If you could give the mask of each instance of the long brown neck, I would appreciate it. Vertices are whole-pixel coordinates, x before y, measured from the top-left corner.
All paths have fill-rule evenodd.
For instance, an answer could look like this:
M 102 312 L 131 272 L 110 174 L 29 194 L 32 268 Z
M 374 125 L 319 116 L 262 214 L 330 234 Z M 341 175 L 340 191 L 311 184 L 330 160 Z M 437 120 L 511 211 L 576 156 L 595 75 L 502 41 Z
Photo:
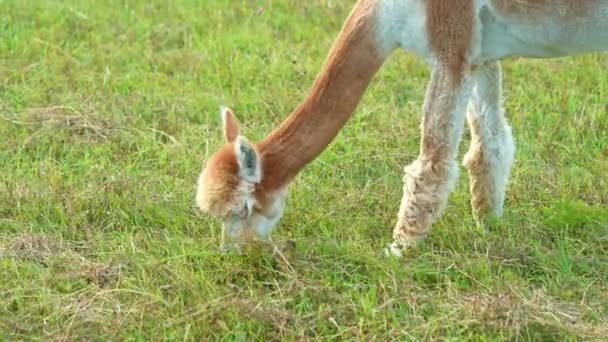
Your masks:
M 258 143 L 258 148 L 263 160 L 263 175 L 262 186 L 268 191 L 277 190 L 287 185 L 300 170 L 320 154 L 336 136 L 355 110 L 369 83 L 382 64 L 384 59 L 375 36 L 375 0 L 360 0 L 355 7 L 346 21 L 340 34 L 329 54 L 322 71 L 318 76 L 306 98 L 282 124 Z

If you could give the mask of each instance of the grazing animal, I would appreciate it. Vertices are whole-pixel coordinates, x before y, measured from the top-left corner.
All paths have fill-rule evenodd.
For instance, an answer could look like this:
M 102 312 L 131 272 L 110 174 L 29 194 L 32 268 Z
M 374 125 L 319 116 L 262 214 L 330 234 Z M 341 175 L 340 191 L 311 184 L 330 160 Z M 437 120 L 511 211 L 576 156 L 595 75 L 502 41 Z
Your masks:
M 359 0 L 353 8 L 332 48 L 322 69 L 305 99 L 286 120 L 260 141 L 253 143 L 241 135 L 239 124 L 231 110 L 224 107 L 221 112 L 226 143 L 207 162 L 199 178 L 196 200 L 200 209 L 222 219 L 226 236 L 235 241 L 245 229 L 251 229 L 261 238 L 267 237 L 282 215 L 288 186 L 300 171 L 327 147 L 355 110 L 370 81 L 390 54 L 399 47 L 412 52 L 428 61 L 432 70 L 422 111 L 420 152 L 416 160 L 405 168 L 403 194 L 389 252 L 396 255 L 425 236 L 444 208 L 458 176 L 457 151 L 466 117 L 471 133 L 471 145 L 462 162 L 469 172 L 472 211 L 477 221 L 483 224 L 492 216 L 501 216 L 506 187 L 515 150 L 514 140 L 501 102 L 502 86 L 500 60 L 509 57 L 546 58 L 608 50 L 608 0 Z

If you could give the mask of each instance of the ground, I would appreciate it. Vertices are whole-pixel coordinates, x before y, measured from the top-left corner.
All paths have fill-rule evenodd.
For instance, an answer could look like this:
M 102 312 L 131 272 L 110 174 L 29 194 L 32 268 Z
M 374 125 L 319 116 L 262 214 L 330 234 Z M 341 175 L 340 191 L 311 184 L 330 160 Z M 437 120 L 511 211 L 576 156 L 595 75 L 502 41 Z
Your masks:
M 32 1 L 0 0 L 0 338 L 59 340 L 88 339 L 271 339 L 427 339 L 512 340 L 599 339 L 608 333 L 608 54 L 598 54 L 550 60 L 511 60 L 505 62 L 505 103 L 518 147 L 503 219 L 488 232 L 478 230 L 470 213 L 467 176 L 464 170 L 443 218 L 435 224 L 427 240 L 400 260 L 382 257 L 382 248 L 389 242 L 401 195 L 402 168 L 417 156 L 420 112 L 429 71 L 424 62 L 404 53 L 396 53 L 378 74 L 354 116 L 335 141 L 291 186 L 287 210 L 273 238 L 280 245 L 290 238 L 296 241 L 296 250 L 283 252 L 259 245 L 242 256 L 219 253 L 219 223 L 194 209 L 195 182 L 203 161 L 222 141 L 218 109 L 221 104 L 232 106 L 243 123 L 247 137 L 259 139 L 282 120 L 303 99 L 353 1 L 193 1 Z M 460 152 L 469 146 L 466 132 Z

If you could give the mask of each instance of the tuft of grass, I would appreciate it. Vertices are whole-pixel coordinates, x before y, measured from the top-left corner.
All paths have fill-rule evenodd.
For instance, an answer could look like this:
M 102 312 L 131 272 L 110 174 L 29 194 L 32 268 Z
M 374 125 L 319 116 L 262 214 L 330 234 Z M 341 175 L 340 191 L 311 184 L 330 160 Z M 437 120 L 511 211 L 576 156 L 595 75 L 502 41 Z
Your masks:
M 477 230 L 469 208 L 468 181 L 464 169 L 443 218 L 435 224 L 428 240 L 399 260 L 383 258 L 382 250 L 389 240 L 401 196 L 402 167 L 418 155 L 420 109 L 430 70 L 416 57 L 397 52 L 378 74 L 351 121 L 331 146 L 297 178 L 291 189 L 287 211 L 271 243 L 248 248 L 243 255 L 219 253 L 220 225 L 194 208 L 193 195 L 201 163 L 221 142 L 218 105 L 233 106 L 250 139 L 260 139 L 302 100 L 354 1 L 259 1 L 87 2 L 83 1 L 42 2 L 0 1 L 0 270 L 0 340 L 123 340 L 127 339 L 240 340 L 441 340 L 600 340 L 608 334 L 608 133 L 608 56 L 597 54 L 550 60 L 512 60 L 504 62 L 506 106 L 518 148 L 507 199 L 505 217 L 488 233 Z M 296 241 L 295 249 L 282 248 L 291 239 Z M 468 147 L 466 133 L 461 151 Z
M 51 106 L 53 107 L 29 108 L 24 112 L 18 114 L 16 119 L 6 118 L 7 120 L 16 125 L 21 125 L 29 128 L 34 133 L 23 143 L 29 145 L 33 145 L 37 144 L 36 136 L 40 134 L 46 133 L 45 130 L 51 132 L 59 130 L 65 130 L 76 139 L 84 141 L 90 140 L 108 139 L 112 133 L 116 128 L 117 124 L 91 111 L 83 113 L 70 106 Z

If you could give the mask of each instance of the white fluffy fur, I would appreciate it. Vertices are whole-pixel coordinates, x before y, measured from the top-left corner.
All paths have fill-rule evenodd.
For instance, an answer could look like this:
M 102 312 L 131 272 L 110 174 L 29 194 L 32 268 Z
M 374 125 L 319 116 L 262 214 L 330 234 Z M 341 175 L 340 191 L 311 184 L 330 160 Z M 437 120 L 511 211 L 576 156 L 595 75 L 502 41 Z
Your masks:
M 502 216 L 505 193 L 508 180 L 515 153 L 515 146 L 510 127 L 506 120 L 501 100 L 502 89 L 501 85 L 502 81 L 500 66 L 496 61 L 483 66 L 474 72 L 475 87 L 467 116 L 467 120 L 471 126 L 476 125 L 476 129 L 472 129 L 472 139 L 471 146 L 463 160 L 463 164 L 469 168 L 477 160 L 482 159 L 490 184 L 484 185 L 492 202 L 490 206 L 494 214 L 498 217 Z M 472 180 L 479 175 L 469 172 Z M 477 196 L 472 190 L 472 196 Z

